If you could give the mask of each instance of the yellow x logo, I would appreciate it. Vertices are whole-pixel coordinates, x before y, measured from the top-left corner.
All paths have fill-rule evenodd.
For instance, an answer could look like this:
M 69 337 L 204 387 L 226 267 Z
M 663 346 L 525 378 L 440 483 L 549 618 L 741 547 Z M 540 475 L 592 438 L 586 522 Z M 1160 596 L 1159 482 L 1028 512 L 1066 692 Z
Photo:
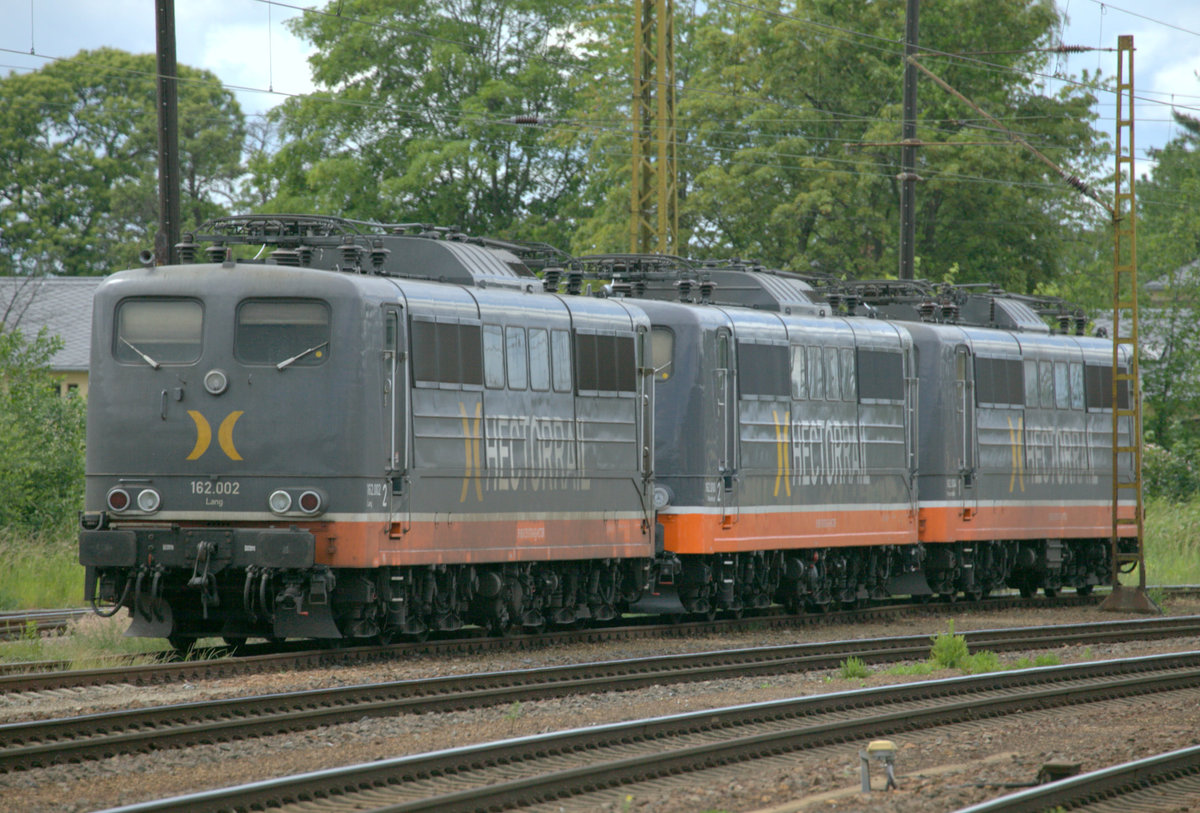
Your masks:
M 236 449 L 233 442 L 233 430 L 236 423 L 243 413 L 240 409 L 232 412 L 223 420 L 218 429 L 218 442 L 222 450 L 231 460 L 239 461 L 243 459 Z M 188 414 L 195 423 L 197 433 L 196 444 L 186 460 L 198 460 L 207 450 L 211 442 L 212 434 L 210 425 L 203 415 L 195 410 L 188 410 Z

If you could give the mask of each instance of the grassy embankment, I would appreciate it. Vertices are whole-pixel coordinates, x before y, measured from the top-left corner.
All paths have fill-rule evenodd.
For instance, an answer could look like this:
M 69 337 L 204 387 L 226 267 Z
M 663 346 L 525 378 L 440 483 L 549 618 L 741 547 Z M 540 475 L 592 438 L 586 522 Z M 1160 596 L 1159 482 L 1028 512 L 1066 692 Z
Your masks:
M 77 564 L 75 532 L 72 528 L 32 537 L 10 531 L 0 531 L 0 611 L 81 606 L 83 602 L 83 569 Z M 1154 499 L 1147 502 L 1146 551 L 1148 582 L 1153 585 L 1200 584 L 1200 497 L 1182 505 Z M 118 648 L 126 651 L 143 649 L 139 642 L 120 639 L 120 630 L 127 626 L 122 613 L 109 624 L 90 624 L 88 634 L 99 637 L 94 643 L 110 651 Z M 0 645 L 0 660 L 20 659 L 10 649 L 20 644 L 34 649 L 36 640 Z M 1137 584 L 1136 573 L 1122 579 L 1125 584 Z M 145 642 L 161 647 L 161 641 Z

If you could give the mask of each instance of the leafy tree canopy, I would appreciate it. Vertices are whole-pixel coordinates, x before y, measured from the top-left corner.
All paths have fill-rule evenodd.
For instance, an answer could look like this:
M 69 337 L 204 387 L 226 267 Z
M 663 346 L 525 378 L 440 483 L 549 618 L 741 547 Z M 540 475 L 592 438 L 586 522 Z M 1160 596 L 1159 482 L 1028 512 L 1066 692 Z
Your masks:
M 429 222 L 480 232 L 565 243 L 570 230 L 563 220 L 584 169 L 581 155 L 543 135 L 539 127 L 515 124 L 512 117 L 534 116 L 552 120 L 570 105 L 569 78 L 580 60 L 569 44 L 569 26 L 585 3 L 559 0 L 400 0 L 338 0 L 323 11 L 295 18 L 294 29 L 318 47 L 311 62 L 316 83 L 325 91 L 283 104 L 278 117 L 283 144 L 266 171 L 279 186 L 273 206 L 278 210 L 318 211 L 372 219 Z
M 0 273 L 84 275 L 103 273 L 135 265 L 138 251 L 152 244 L 158 217 L 155 57 L 104 48 L 52 63 L 39 70 L 0 78 L 0 152 L 7 156 L 0 168 Z M 179 65 L 179 134 L 184 222 L 199 221 L 223 212 L 235 178 L 240 175 L 244 122 L 238 103 L 214 74 Z
M 1151 438 L 1168 449 L 1183 441 L 1200 447 L 1200 311 L 1200 119 L 1178 113 L 1174 114 L 1180 133 L 1150 156 L 1157 161 L 1152 177 L 1142 177 L 1136 188 L 1139 210 L 1138 233 L 1138 265 L 1143 291 L 1139 299 L 1143 356 L 1143 391 L 1148 412 L 1145 424 Z
M 902 2 L 864 3 L 798 0 L 752 4 L 703 4 L 677 18 L 678 122 L 681 214 L 693 256 L 750 256 L 773 265 L 860 277 L 894 276 L 897 269 L 899 173 L 904 9 Z M 1066 221 L 1096 217 L 1081 200 L 1042 164 L 1022 151 L 968 107 L 924 78 L 920 80 L 918 138 L 943 145 L 920 149 L 916 249 L 923 275 L 939 278 L 956 267 L 958 282 L 993 282 L 1026 293 L 1059 272 Z M 1097 170 L 1105 143 L 1091 126 L 1093 94 L 1080 84 L 1050 95 L 1040 85 L 1048 60 L 1032 50 L 1049 44 L 1059 19 L 1052 2 L 957 0 L 922 6 L 920 41 L 931 51 L 921 58 L 935 73 L 1075 173 L 1086 178 Z M 613 250 L 628 197 L 627 180 L 622 194 L 610 188 L 595 196 L 595 221 L 580 228 L 595 249 Z M 595 85 L 587 106 L 600 107 L 604 93 L 613 115 L 627 109 L 628 59 L 614 56 L 605 65 L 609 81 Z M 629 157 L 613 150 L 613 140 L 598 136 L 592 144 L 593 172 L 599 169 L 610 184 L 628 177 Z M 621 27 L 620 18 L 597 17 L 597 29 L 609 33 Z

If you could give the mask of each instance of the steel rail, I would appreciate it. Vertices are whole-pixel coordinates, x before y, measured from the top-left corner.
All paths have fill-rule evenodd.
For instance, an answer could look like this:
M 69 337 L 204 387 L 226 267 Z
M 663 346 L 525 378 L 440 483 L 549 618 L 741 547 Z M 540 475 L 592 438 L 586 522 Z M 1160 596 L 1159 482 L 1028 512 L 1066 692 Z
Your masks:
M 851 656 L 870 663 L 923 659 L 930 653 L 930 636 L 899 637 L 715 651 L 419 679 L 232 698 L 0 725 L 0 772 L 23 770 L 74 760 L 104 758 L 115 754 L 189 746 L 201 742 L 285 733 L 371 717 L 459 710 L 588 693 L 630 690 L 648 686 L 836 668 Z M 986 646 L 995 650 L 1027 649 L 1048 642 L 1058 646 L 1065 642 L 1147 638 L 1155 626 L 1164 634 L 1182 635 L 1200 632 L 1200 617 L 1181 619 L 1103 622 L 1096 624 L 977 631 L 967 636 L 968 646 Z
M 44 671 L 45 665 L 38 664 L 37 670 L 14 674 L 6 667 L 0 668 L 0 693 L 45 690 L 123 683 L 150 685 L 172 682 L 224 678 L 242 675 L 388 661 L 414 654 L 447 654 L 521 650 L 577 642 L 593 643 L 659 637 L 672 637 L 765 628 L 787 629 L 814 623 L 827 624 L 852 618 L 891 621 L 919 612 L 929 614 L 929 606 L 919 605 L 816 616 L 777 616 L 680 624 L 606 627 L 577 631 L 562 631 L 539 636 L 508 638 L 470 638 L 394 645 L 279 652 L 272 651 L 261 654 L 136 665 L 122 664 L 111 667 L 65 671 Z M 1098 598 L 1090 596 L 1054 600 L 1068 602 L 1070 606 L 1094 604 Z M 1028 606 L 1028 600 L 1003 599 L 1006 603 L 1016 601 Z
M 1200 673 L 1200 652 L 1187 653 L 981 675 L 759 703 L 514 739 L 321 771 L 114 808 L 123 813 L 147 813 L 151 811 L 254 810 L 303 802 L 309 810 L 320 799 L 344 802 L 355 793 L 370 791 L 374 810 L 398 813 L 466 811 L 528 805 L 670 775 L 810 748 L 1017 713 L 1178 689 L 1195 690 Z M 379 804 L 382 793 L 393 793 L 400 798 Z M 546 773 L 547 762 L 557 767 Z
M 32 634 L 37 635 L 66 628 L 70 622 L 90 614 L 92 610 L 85 608 L 66 608 L 64 609 L 34 610 L 0 613 L 0 640 L 12 640 L 26 637 Z
M 961 809 L 957 813 L 1034 813 L 1061 808 L 1086 809 L 1091 802 L 1103 801 L 1124 810 L 1138 809 L 1136 796 L 1158 796 L 1157 804 L 1139 809 L 1163 810 L 1161 792 L 1164 786 L 1186 784 L 1193 802 L 1200 774 L 1200 745 L 1094 771 L 1043 785 Z

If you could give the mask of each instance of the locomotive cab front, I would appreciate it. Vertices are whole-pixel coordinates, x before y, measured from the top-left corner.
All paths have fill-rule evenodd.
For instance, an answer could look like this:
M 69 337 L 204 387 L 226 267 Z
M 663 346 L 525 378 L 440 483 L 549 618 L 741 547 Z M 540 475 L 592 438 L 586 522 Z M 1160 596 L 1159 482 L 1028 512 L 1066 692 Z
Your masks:
M 344 276 L 321 271 L 270 266 L 188 265 L 129 271 L 114 275 L 98 288 L 94 303 L 85 512 L 80 533 L 80 560 L 87 568 L 86 599 L 130 608 L 133 635 L 166 637 L 183 646 L 206 634 L 239 641 L 251 635 L 338 637 L 330 609 L 335 573 L 319 564 L 318 543 L 341 518 L 367 510 L 365 493 L 379 504 L 384 498 L 382 463 L 373 467 L 373 489 L 364 488 L 362 478 L 368 473 L 365 422 L 380 418 L 368 415 L 364 382 L 379 370 L 366 368 L 361 347 L 362 290 Z

